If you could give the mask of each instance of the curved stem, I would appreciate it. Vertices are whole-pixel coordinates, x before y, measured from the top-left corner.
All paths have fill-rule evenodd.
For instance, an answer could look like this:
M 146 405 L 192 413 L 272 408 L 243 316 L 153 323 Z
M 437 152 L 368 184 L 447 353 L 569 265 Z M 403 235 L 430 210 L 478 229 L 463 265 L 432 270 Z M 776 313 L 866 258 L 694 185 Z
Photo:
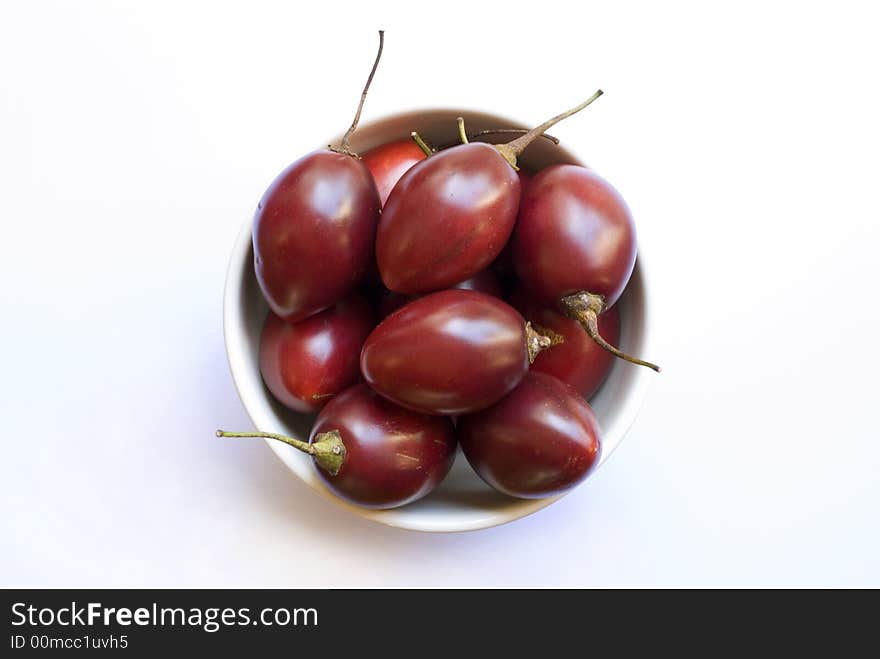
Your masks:
M 346 449 L 338 430 L 316 434 L 314 442 L 310 443 L 291 437 L 282 434 L 258 431 L 254 432 L 229 432 L 217 429 L 216 436 L 227 438 L 265 438 L 278 440 L 312 456 L 318 466 L 326 471 L 332 476 L 337 475 L 345 460 Z
M 507 128 L 509 129 L 486 129 L 471 133 L 467 136 L 470 141 L 487 135 L 508 133 L 515 134 L 523 134 L 529 131 L 527 129 Z M 437 147 L 431 152 L 441 151 L 460 144 L 461 139 L 451 142 L 447 142 Z M 560 143 L 559 139 L 549 135 L 545 134 L 540 136 L 552 142 L 556 145 Z M 499 145 L 492 145 L 497 147 Z
M 601 89 L 595 92 L 590 98 L 578 105 L 548 120 L 507 144 L 499 145 L 495 147 L 508 162 L 514 167 L 516 167 L 516 159 L 532 141 L 551 127 L 560 121 L 584 109 L 603 94 Z
M 411 137 L 428 158 L 433 154 L 433 151 L 427 144 L 419 134 L 417 131 L 411 132 Z
M 569 317 L 578 321 L 591 338 L 602 348 L 619 358 L 632 363 L 650 368 L 660 373 L 660 367 L 652 363 L 630 356 L 608 342 L 600 335 L 598 327 L 598 316 L 604 309 L 604 300 L 602 296 L 584 292 L 564 296 L 561 300 L 562 306 Z
M 519 134 L 521 135 L 529 132 L 529 129 L 507 128 L 500 128 L 498 129 L 485 129 L 469 135 L 471 139 L 487 135 L 500 134 Z M 552 142 L 556 145 L 560 145 L 560 140 L 553 136 L 546 134 L 541 134 L 540 136 Z
M 457 119 L 458 129 L 460 140 L 462 144 L 468 144 L 469 142 L 467 134 L 465 128 L 465 123 L 463 117 L 458 117 Z
M 529 364 L 533 364 L 539 353 L 546 349 L 564 342 L 563 336 L 547 328 L 535 325 L 527 321 L 525 326 L 527 349 Z
M 379 30 L 379 47 L 371 70 L 362 93 L 352 124 L 343 136 L 340 144 L 336 147 L 329 147 L 335 151 L 356 157 L 358 155 L 351 150 L 350 139 L 357 127 L 359 122 L 364 104 L 371 84 L 381 58 L 384 44 L 384 30 Z

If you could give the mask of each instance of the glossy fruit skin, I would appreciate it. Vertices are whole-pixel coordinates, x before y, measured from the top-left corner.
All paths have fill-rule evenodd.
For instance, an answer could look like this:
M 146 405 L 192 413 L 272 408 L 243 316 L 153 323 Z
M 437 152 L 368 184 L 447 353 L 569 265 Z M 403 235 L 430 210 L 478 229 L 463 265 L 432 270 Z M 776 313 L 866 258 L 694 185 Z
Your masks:
M 603 296 L 607 308 L 616 302 L 630 278 L 636 260 L 636 232 L 632 217 L 623 199 L 613 187 L 589 169 L 573 165 L 553 165 L 542 170 L 532 179 L 522 198 L 513 243 L 514 264 L 519 278 L 541 302 L 552 305 L 565 295 L 584 291 Z
M 515 270 L 513 256 L 512 240 L 509 240 L 493 263 L 491 268 L 501 277 L 507 279 L 515 276 Z M 521 187 L 521 200 L 527 187 L 534 175 L 525 169 L 521 167 L 517 172 Z
M 362 155 L 362 161 L 369 169 L 376 184 L 382 206 L 384 206 L 391 191 L 403 174 L 417 163 L 425 159 L 426 155 L 412 139 L 404 139 L 384 144 L 372 149 Z
M 457 431 L 464 454 L 477 473 L 492 487 L 511 496 L 523 498 L 541 498 L 560 494 L 583 481 L 598 461 L 600 454 L 600 434 L 597 420 L 588 403 L 572 388 L 549 375 L 529 372 L 516 389 L 495 405 L 484 411 L 459 417 Z
M 450 288 L 465 290 L 471 290 L 480 292 L 497 297 L 501 297 L 501 287 L 497 277 L 491 269 L 485 269 L 468 279 L 458 283 Z
M 481 143 L 469 143 L 438 152 L 407 171 L 391 192 L 379 223 L 376 242 L 376 258 L 381 277 L 386 287 L 395 292 L 413 295 L 444 289 L 471 277 L 488 266 L 498 255 L 509 238 L 515 222 L 520 195 L 520 183 L 515 171 L 492 146 Z
M 472 277 L 451 287 L 457 289 L 478 291 L 500 298 L 503 294 L 498 278 L 491 269 L 486 269 Z M 414 300 L 417 296 L 408 296 L 385 289 L 380 298 L 378 305 L 379 318 L 383 319 L 406 304 Z
M 429 414 L 455 415 L 485 408 L 497 401 L 516 386 L 528 368 L 525 321 L 517 311 L 501 300 L 480 292 L 452 289 L 431 294 L 411 302 L 390 315 L 375 328 L 365 343 L 361 356 L 361 371 L 368 384 L 383 396 L 404 407 Z
M 449 471 L 455 458 L 456 440 L 451 422 L 447 418 L 419 414 L 399 407 L 377 395 L 365 385 L 361 384 L 350 388 L 338 395 L 326 405 L 317 418 L 310 436 L 311 443 L 319 433 L 339 430 L 347 454 L 340 470 L 334 477 L 318 467 L 317 472 L 335 494 L 352 503 L 365 507 L 379 509 L 401 506 L 421 498 L 437 487 Z
M 548 374 L 569 385 L 586 398 L 590 398 L 605 380 L 616 358 L 591 339 L 578 322 L 563 315 L 553 308 L 536 302 L 521 288 L 510 294 L 509 301 L 524 317 L 535 325 L 547 328 L 563 336 L 564 342 L 540 353 L 530 367 L 530 371 Z M 620 316 L 617 304 L 600 315 L 598 319 L 599 331 L 606 340 L 616 345 L 620 335 Z
M 256 275 L 261 289 L 272 311 L 290 322 L 296 322 L 332 305 L 349 293 L 364 276 L 372 260 L 372 247 L 380 210 L 379 196 L 368 168 L 357 158 L 327 150 L 318 150 L 291 164 L 272 183 L 261 200 L 254 218 L 253 235 Z
M 373 328 L 373 312 L 367 303 L 358 295 L 351 295 L 332 307 L 292 325 L 270 311 L 264 324 L 260 340 L 260 366 L 263 380 L 275 398 L 287 407 L 298 412 L 313 413 L 320 409 L 335 395 L 361 380 L 359 358 L 365 340 Z

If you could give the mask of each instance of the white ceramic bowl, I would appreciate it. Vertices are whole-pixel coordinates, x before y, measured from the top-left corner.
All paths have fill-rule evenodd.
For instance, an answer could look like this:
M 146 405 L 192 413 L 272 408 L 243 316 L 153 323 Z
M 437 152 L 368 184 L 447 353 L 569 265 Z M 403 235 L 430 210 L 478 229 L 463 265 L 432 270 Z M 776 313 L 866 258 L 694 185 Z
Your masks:
M 266 440 L 268 445 L 293 473 L 319 493 L 356 514 L 391 526 L 429 532 L 450 532 L 482 529 L 517 519 L 546 507 L 560 497 L 535 500 L 513 499 L 495 492 L 473 472 L 460 452 L 450 473 L 437 490 L 414 504 L 391 510 L 367 510 L 343 502 L 332 494 L 317 475 L 310 457 L 278 441 Z M 247 218 L 233 250 L 227 276 L 224 300 L 224 330 L 227 356 L 238 393 L 255 427 L 261 430 L 283 433 L 307 440 L 313 416 L 291 412 L 275 401 L 262 382 L 259 366 L 259 335 L 267 309 L 254 275 L 251 233 L 252 219 Z M 359 126 L 352 143 L 358 153 L 390 141 L 407 137 L 416 129 L 431 145 L 453 144 L 457 138 L 456 116 L 465 116 L 469 132 L 502 127 L 523 128 L 523 124 L 504 117 L 461 109 L 432 109 L 398 114 Z M 621 441 L 636 417 L 654 373 L 647 369 L 616 360 L 608 379 L 590 401 L 597 415 L 602 432 L 601 467 Z M 626 352 L 651 358 L 648 298 L 643 253 L 641 247 L 636 268 L 624 294 L 618 302 L 622 320 L 620 346 Z M 583 164 L 572 152 L 545 139 L 540 139 L 529 147 L 519 163 L 534 170 L 556 162 Z M 507 141 L 507 137 L 499 135 L 495 142 Z

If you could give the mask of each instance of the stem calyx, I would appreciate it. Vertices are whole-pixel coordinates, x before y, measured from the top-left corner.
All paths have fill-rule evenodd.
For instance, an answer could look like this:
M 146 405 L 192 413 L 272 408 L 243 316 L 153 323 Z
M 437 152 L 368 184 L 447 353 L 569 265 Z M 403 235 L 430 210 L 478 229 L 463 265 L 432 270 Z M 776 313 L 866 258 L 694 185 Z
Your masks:
M 591 338 L 601 347 L 615 356 L 631 363 L 647 367 L 657 372 L 661 370 L 657 365 L 629 355 L 609 343 L 600 335 L 598 327 L 598 317 L 605 308 L 604 298 L 600 295 L 593 294 L 588 292 L 580 292 L 563 297 L 560 302 L 567 316 L 579 322 Z
M 312 443 L 307 442 L 291 437 L 282 434 L 258 431 L 254 432 L 229 432 L 217 429 L 216 436 L 230 438 L 264 438 L 278 440 L 312 456 L 317 466 L 323 469 L 331 476 L 336 476 L 339 472 L 345 461 L 347 451 L 339 431 L 334 430 L 317 434 Z
M 525 326 L 527 349 L 529 364 L 532 364 L 540 353 L 544 350 L 564 342 L 564 337 L 550 329 L 541 326 L 535 325 L 527 321 Z

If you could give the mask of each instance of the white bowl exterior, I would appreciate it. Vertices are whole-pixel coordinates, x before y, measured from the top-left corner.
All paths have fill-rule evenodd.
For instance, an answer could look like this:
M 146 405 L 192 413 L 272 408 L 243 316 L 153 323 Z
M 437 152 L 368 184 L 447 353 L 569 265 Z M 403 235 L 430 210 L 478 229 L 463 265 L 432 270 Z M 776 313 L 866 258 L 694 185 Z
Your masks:
M 559 497 L 531 500 L 514 499 L 495 492 L 472 471 L 460 451 L 452 470 L 438 489 L 420 501 L 398 509 L 370 510 L 351 505 L 335 496 L 318 476 L 309 456 L 275 440 L 266 440 L 269 447 L 298 477 L 329 499 L 359 515 L 395 527 L 428 532 L 452 532 L 482 529 L 512 521 L 537 511 L 556 501 Z M 259 366 L 259 335 L 267 309 L 254 276 L 251 231 L 253 221 L 249 218 L 244 224 L 235 245 L 228 270 L 224 295 L 224 333 L 227 355 L 234 382 L 243 404 L 255 427 L 261 430 L 285 433 L 307 440 L 313 417 L 289 411 L 274 400 L 262 382 Z M 355 149 L 363 151 L 383 143 L 408 136 L 412 130 L 417 130 L 432 144 L 443 144 L 456 139 L 455 117 L 465 116 L 469 131 L 501 127 L 522 127 L 521 123 L 502 117 L 473 111 L 439 109 L 402 113 L 360 126 L 352 143 Z M 600 423 L 602 451 L 596 470 L 609 458 L 635 420 L 655 373 L 647 369 L 616 360 L 606 381 L 590 401 Z M 649 307 L 643 251 L 640 244 L 637 264 L 626 290 L 618 303 L 622 318 L 620 347 L 629 354 L 652 356 Z M 522 162 L 537 168 L 556 162 L 582 163 L 571 152 L 544 139 L 529 147 Z

